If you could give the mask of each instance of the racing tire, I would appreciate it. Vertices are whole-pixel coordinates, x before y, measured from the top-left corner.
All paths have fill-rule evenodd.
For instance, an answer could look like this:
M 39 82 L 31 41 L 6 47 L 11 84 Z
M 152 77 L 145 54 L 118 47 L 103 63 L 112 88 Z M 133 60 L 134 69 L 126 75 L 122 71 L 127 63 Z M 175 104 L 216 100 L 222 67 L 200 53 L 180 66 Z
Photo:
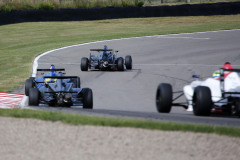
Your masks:
M 25 95 L 28 96 L 29 96 L 29 89 L 34 87 L 33 77 L 32 79 L 31 77 L 25 81 Z
M 193 109 L 194 115 L 199 116 L 206 116 L 210 115 L 212 107 L 212 105 L 211 92 L 209 88 L 204 86 L 199 86 L 195 88 L 193 98 Z
M 37 88 L 30 88 L 29 91 L 29 106 L 38 106 L 39 104 L 39 92 Z
M 33 81 L 35 78 L 36 77 L 29 77 L 29 79 Z
M 84 57 L 81 59 L 81 70 L 84 71 L 88 71 L 88 65 L 89 61 L 88 58 Z
M 132 68 L 132 57 L 128 55 L 128 56 L 125 57 L 125 63 L 126 69 L 131 70 Z
M 80 88 L 81 84 L 80 77 L 76 77 L 78 78 L 74 78 L 73 81 L 74 85 L 73 83 L 73 88 Z
M 122 57 L 121 57 L 117 59 L 117 70 L 120 71 L 124 71 L 124 61 Z
M 93 94 L 91 89 L 87 88 L 83 88 L 82 93 L 83 91 L 83 108 L 86 109 L 92 109 L 93 107 Z
M 237 98 L 235 103 L 236 109 L 236 116 L 240 118 L 240 98 Z
M 157 89 L 156 96 L 156 103 L 157 111 L 161 113 L 169 113 L 171 111 L 172 103 L 172 86 L 170 84 L 166 83 L 163 83 L 159 84 L 159 85 Z

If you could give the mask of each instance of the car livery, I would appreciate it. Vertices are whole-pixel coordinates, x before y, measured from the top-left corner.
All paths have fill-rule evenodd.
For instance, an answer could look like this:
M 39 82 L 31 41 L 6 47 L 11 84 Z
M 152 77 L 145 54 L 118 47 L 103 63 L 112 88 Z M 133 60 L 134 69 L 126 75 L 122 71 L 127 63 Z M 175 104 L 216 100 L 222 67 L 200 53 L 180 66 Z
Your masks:
M 114 51 L 113 49 L 107 49 L 109 48 L 105 45 L 103 49 L 90 49 L 90 54 L 89 58 L 84 57 L 81 59 L 81 63 L 80 67 L 82 71 L 88 71 L 88 69 L 95 70 L 107 71 L 111 70 L 124 71 L 124 70 L 126 66 L 126 69 L 131 70 L 132 68 L 132 57 L 129 55 L 128 54 L 125 58 L 125 63 L 124 62 L 124 58 L 116 55 L 118 51 Z M 97 54 L 93 54 L 92 52 L 97 52 Z M 125 64 L 125 67 L 124 66 Z
M 41 71 L 48 72 L 50 73 L 43 73 L 41 78 L 31 77 L 25 81 L 25 95 L 30 97 L 29 98 L 29 105 L 32 106 L 44 105 L 53 106 L 64 106 L 69 107 L 75 105 L 83 106 L 83 108 L 87 108 L 92 109 L 93 107 L 93 97 L 92 90 L 89 88 L 81 88 L 80 83 L 80 78 L 77 76 L 63 76 L 62 70 L 63 71 L 65 71 L 65 69 L 39 69 L 36 71 Z M 56 72 L 59 71 L 58 73 Z

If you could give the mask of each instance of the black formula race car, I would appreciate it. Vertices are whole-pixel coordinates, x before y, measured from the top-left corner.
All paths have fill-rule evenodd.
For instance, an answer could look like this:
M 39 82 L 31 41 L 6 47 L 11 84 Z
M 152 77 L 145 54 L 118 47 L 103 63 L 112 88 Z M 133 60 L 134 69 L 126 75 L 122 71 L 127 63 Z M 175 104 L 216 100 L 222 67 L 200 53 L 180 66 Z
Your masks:
M 125 67 L 127 68 L 125 69 L 131 70 L 132 68 L 132 57 L 129 55 L 128 54 L 125 58 L 125 63 L 123 57 L 117 56 L 117 52 L 119 51 L 115 51 L 112 49 L 108 49 L 105 45 L 103 49 L 90 49 L 90 50 L 90 54 L 89 59 L 85 57 L 82 58 L 80 67 L 82 71 L 88 71 L 88 69 L 99 70 L 111 70 L 124 71 Z M 97 52 L 97 54 L 95 54 L 91 53 L 92 52 Z
M 44 74 L 42 78 L 39 78 L 31 77 L 25 81 L 25 94 L 30 97 L 29 98 L 29 105 L 32 106 L 44 105 L 51 106 L 63 106 L 67 107 L 74 106 L 83 106 L 83 108 L 93 109 L 93 94 L 91 89 L 89 88 L 81 88 L 80 85 L 80 78 L 77 76 L 64 76 L 60 74 L 49 75 L 49 73 L 46 74 Z M 51 69 L 51 72 L 54 72 L 60 70 L 58 69 Z M 40 71 L 49 71 L 49 69 L 40 69 Z

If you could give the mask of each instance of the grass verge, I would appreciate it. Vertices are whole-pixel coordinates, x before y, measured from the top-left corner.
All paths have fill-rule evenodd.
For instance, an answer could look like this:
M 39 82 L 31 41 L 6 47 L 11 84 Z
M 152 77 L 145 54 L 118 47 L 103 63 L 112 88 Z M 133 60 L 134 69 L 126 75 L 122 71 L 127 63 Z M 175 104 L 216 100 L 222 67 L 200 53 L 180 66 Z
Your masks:
M 0 26 L 0 92 L 9 92 L 14 91 L 15 87 L 20 87 L 31 74 L 32 62 L 36 56 L 46 51 L 60 47 L 94 41 L 103 40 L 122 38 L 144 36 L 182 33 L 191 32 L 212 31 L 217 30 L 236 29 L 240 29 L 240 15 L 225 15 L 223 16 L 206 16 L 184 17 L 169 17 L 147 18 L 119 19 L 107 20 L 91 21 L 69 22 L 45 22 L 23 23 Z
M 39 111 L 23 109 L 0 109 L 0 116 L 12 117 L 23 118 L 31 118 L 50 121 L 60 121 L 67 124 L 76 125 L 88 125 L 101 126 L 122 127 L 126 127 L 139 128 L 155 130 L 174 131 L 192 132 L 209 133 L 234 137 L 240 137 L 240 128 L 227 127 L 215 126 L 211 126 L 195 124 L 187 124 L 171 122 L 160 122 L 154 121 L 125 119 L 115 118 L 98 117 L 79 115 L 75 114 L 71 114 L 56 112 Z

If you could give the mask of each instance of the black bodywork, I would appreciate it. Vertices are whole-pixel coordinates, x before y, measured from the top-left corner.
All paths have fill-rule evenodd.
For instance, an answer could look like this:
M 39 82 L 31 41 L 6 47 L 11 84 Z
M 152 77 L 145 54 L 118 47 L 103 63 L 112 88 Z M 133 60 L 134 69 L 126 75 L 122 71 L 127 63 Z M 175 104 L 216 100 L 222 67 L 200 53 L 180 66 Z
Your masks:
M 112 49 L 90 49 L 90 54 L 89 58 L 84 57 L 81 59 L 81 63 L 80 67 L 82 71 L 88 71 L 88 69 L 95 70 L 107 71 L 111 70 L 124 71 L 124 68 L 131 70 L 132 68 L 132 57 L 129 55 L 125 57 L 125 61 L 123 57 L 119 56 L 117 56 L 117 52 L 119 51 L 115 51 Z M 97 52 L 97 54 L 93 54 L 92 52 Z

